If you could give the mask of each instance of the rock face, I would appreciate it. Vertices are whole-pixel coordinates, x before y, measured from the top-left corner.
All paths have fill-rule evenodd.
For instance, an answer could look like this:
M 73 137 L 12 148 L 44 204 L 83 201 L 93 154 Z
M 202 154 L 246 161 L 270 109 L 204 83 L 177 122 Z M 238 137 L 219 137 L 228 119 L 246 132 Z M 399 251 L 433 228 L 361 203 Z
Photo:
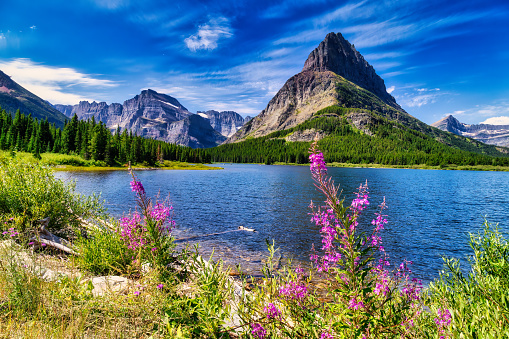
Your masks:
M 46 101 L 33 94 L 15 82 L 7 75 L 0 70 L 0 107 L 13 114 L 19 109 L 21 113 L 27 115 L 31 114 L 35 118 L 39 119 L 39 120 L 47 118 L 50 123 L 53 123 L 62 128 L 67 117 L 53 107 Z
M 500 146 L 509 147 L 509 125 L 501 125 L 479 124 L 470 125 L 462 123 L 451 115 L 450 115 L 432 124 L 433 127 L 459 135 L 478 140 L 484 143 Z
M 210 124 L 214 129 L 227 138 L 231 136 L 236 132 L 243 126 L 246 121 L 241 115 L 233 111 L 225 111 L 219 112 L 212 110 L 204 112 L 199 110 L 197 114 L 204 118 L 209 120 Z
M 354 47 L 339 33 L 329 33 L 316 49 L 310 53 L 304 65 L 302 72 L 310 71 L 317 72 L 323 72 L 330 71 L 373 93 L 389 105 L 399 109 L 399 105 L 397 105 L 395 100 L 387 91 L 383 79 L 377 75 L 374 69 Z
M 131 99 L 127 100 L 122 104 L 116 103 L 112 104 L 82 101 L 77 105 L 72 106 L 64 105 L 54 105 L 59 110 L 71 118 L 75 113 L 79 119 L 89 119 L 93 117 L 98 121 L 102 121 L 112 132 L 118 128 L 122 131 L 129 130 L 143 137 L 148 137 L 195 148 L 204 148 L 217 146 L 227 139 L 213 128 L 208 120 L 190 112 L 173 97 L 148 89 Z
M 239 141 L 247 137 L 260 137 L 275 131 L 291 128 L 313 117 L 316 112 L 324 108 L 334 105 L 349 108 L 368 109 L 388 118 L 406 124 L 416 124 L 415 119 L 408 114 L 397 104 L 395 100 L 386 90 L 384 82 L 362 56 L 341 34 L 329 33 L 316 49 L 312 51 L 305 63 L 302 71 L 288 80 L 260 114 L 249 121 L 235 134 L 225 142 L 229 143 Z

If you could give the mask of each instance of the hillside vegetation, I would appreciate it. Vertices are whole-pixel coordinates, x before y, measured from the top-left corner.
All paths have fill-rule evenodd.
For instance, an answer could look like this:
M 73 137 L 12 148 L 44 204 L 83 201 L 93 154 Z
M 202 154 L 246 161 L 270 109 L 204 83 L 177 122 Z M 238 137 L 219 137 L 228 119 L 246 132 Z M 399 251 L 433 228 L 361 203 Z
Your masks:
M 319 143 L 327 162 L 362 164 L 401 165 L 408 166 L 422 164 L 431 166 L 464 165 L 478 165 L 509 166 L 508 154 L 501 153 L 495 147 L 440 131 L 435 138 L 383 117 L 367 109 L 332 106 L 316 112 L 313 118 L 293 128 L 274 132 L 264 137 L 248 139 L 237 143 L 223 145 L 207 150 L 212 161 L 247 163 L 272 163 L 276 162 L 293 163 L 306 163 L 310 142 L 288 141 L 284 138 L 296 132 L 313 130 L 326 136 Z M 358 129 L 351 121 L 360 119 L 364 125 Z M 436 141 L 439 137 L 442 142 Z

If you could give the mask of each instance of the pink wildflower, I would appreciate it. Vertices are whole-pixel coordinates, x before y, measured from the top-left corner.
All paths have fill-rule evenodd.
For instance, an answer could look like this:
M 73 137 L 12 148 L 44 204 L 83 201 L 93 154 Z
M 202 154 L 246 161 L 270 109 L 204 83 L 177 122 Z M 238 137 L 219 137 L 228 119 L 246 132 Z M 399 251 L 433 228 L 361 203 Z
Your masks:
M 268 320 L 280 317 L 281 313 L 275 306 L 273 303 L 269 303 L 264 309 L 265 314 L 266 312 L 267 318 Z
M 254 337 L 260 339 L 265 339 L 266 337 L 266 331 L 261 324 L 257 323 L 253 323 L 255 324 L 251 324 L 252 331 L 251 332 Z

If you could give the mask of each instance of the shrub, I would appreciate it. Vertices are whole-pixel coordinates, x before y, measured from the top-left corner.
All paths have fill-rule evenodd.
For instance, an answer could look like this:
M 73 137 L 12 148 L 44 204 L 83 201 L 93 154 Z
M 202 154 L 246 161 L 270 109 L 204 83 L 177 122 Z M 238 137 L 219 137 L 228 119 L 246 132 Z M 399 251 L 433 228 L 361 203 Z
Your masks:
M 97 228 L 97 229 L 89 231 L 86 236 L 80 231 L 74 244 L 77 250 L 80 255 L 75 258 L 75 262 L 79 267 L 88 271 L 96 275 L 106 275 L 111 274 L 120 275 L 129 274 L 133 263 L 133 258 L 123 239 L 121 238 L 120 233 L 104 228 Z
M 51 170 L 36 162 L 23 162 L 17 159 L 0 159 L 0 218 L 1 224 L 10 219 L 14 220 L 18 229 L 22 232 L 29 227 L 36 221 L 47 217 L 51 218 L 49 228 L 53 231 L 58 231 L 68 227 L 77 227 L 81 224 L 77 216 L 85 218 L 98 216 L 104 214 L 104 209 L 97 196 L 93 195 L 88 197 L 75 193 L 75 187 L 74 183 L 67 184 L 54 177 Z
M 426 296 L 426 303 L 432 311 L 425 314 L 420 325 L 424 331 L 434 333 L 445 338 L 509 338 L 509 244 L 500 232 L 485 220 L 483 233 L 470 234 L 470 245 L 474 253 L 468 260 L 472 269 L 466 274 L 463 273 L 458 259 L 452 259 L 444 258 L 444 270 L 440 273 L 440 277 L 437 281 L 430 283 Z

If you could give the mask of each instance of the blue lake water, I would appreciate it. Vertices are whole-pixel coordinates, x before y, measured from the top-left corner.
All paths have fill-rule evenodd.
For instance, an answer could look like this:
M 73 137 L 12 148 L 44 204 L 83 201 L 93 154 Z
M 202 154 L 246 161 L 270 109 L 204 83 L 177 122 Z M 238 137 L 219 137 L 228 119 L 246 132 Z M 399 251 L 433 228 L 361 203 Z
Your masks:
M 240 225 L 256 229 L 257 233 L 233 232 L 197 240 L 206 255 L 214 248 L 216 257 L 224 258 L 228 264 L 240 263 L 252 271 L 266 253 L 265 239 L 274 240 L 285 257 L 291 257 L 298 262 L 307 263 L 313 242 L 318 249 L 321 240 L 318 227 L 311 223 L 308 206 L 312 199 L 317 205 L 325 200 L 314 187 L 307 166 L 274 166 L 235 164 L 224 164 L 224 170 L 208 171 L 160 170 L 154 171 L 138 171 L 136 174 L 150 196 L 156 196 L 159 192 L 163 198 L 169 194 L 174 208 L 177 225 L 174 236 L 181 238 L 233 230 Z M 343 190 L 346 204 L 350 202 L 357 187 L 367 179 L 370 191 L 371 208 L 365 211 L 364 227 L 368 230 L 377 206 L 385 196 L 388 208 L 385 213 L 389 222 L 382 234 L 385 249 L 393 264 L 399 264 L 403 259 L 412 260 L 414 275 L 426 282 L 436 277 L 442 266 L 441 255 L 462 258 L 471 253 L 468 243 L 468 232 L 481 231 L 485 215 L 504 232 L 509 231 L 509 172 L 451 171 L 395 169 L 329 168 L 329 173 Z M 134 194 L 130 189 L 130 177 L 126 171 L 108 172 L 56 172 L 56 176 L 64 180 L 75 180 L 77 191 L 84 194 L 101 193 L 111 214 L 118 217 L 136 207 Z

